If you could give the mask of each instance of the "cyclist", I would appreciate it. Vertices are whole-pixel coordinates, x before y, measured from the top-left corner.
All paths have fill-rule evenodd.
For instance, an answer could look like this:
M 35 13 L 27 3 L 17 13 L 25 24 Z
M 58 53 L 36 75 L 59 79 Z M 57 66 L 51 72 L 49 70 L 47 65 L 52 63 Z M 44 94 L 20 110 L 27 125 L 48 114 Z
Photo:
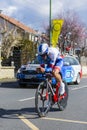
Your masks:
M 62 95 L 64 94 L 65 90 L 65 84 L 63 82 L 61 77 L 59 73 L 63 65 L 63 60 L 58 49 L 53 47 L 49 47 L 47 43 L 41 43 L 38 48 L 38 59 L 40 63 L 40 66 L 39 71 L 43 73 L 46 72 L 52 72 L 53 76 L 56 78 L 57 82 L 60 82 L 59 94 Z M 46 68 L 45 65 L 45 64 L 47 64 Z M 38 72 L 38 67 L 37 70 Z M 57 84 L 58 86 L 58 83 Z

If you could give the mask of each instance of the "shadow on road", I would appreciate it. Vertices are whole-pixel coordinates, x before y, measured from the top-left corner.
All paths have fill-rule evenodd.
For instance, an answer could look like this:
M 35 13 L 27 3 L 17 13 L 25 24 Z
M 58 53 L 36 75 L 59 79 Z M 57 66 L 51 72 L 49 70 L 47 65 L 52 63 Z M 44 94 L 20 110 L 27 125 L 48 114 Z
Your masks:
M 10 82 L 6 81 L 8 82 L 4 81 L 6 82 L 0 82 L 0 88 L 13 88 L 26 89 L 24 88 L 28 89 L 26 88 L 33 89 L 35 88 L 36 90 L 37 86 L 33 85 L 35 86 L 26 86 L 20 87 L 17 81 L 8 81 Z
M 33 107 L 30 108 L 26 108 L 18 109 L 7 110 L 9 109 L 2 109 L 1 107 L 0 112 L 0 118 L 11 119 L 18 119 L 18 116 L 23 116 L 23 114 L 25 118 L 26 117 L 28 119 L 35 119 L 40 117 L 38 115 L 35 108 Z M 51 108 L 49 112 L 49 113 L 52 112 L 57 112 L 61 111 L 57 108 L 59 107 L 54 107 L 56 108 Z
M 9 82 L 1 82 L 0 85 L 0 89 L 1 87 L 6 88 L 19 88 L 18 83 L 16 81 L 12 82 L 11 81 Z
M 18 119 L 18 116 L 24 115 L 27 119 L 34 119 L 39 118 L 36 112 L 36 109 L 31 107 L 32 108 L 25 108 L 21 109 L 17 110 L 19 109 L 15 109 L 9 110 L 0 108 L 0 118 L 4 118 L 7 119 L 5 118 L 10 119 Z

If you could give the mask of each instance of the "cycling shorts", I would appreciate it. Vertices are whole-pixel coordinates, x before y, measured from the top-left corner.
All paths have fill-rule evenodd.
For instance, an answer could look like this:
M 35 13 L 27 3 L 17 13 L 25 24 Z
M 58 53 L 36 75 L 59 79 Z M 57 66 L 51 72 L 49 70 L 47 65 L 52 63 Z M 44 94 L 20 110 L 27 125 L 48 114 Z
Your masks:
M 60 71 L 63 65 L 63 59 L 58 59 L 55 64 L 53 69 L 58 69 Z

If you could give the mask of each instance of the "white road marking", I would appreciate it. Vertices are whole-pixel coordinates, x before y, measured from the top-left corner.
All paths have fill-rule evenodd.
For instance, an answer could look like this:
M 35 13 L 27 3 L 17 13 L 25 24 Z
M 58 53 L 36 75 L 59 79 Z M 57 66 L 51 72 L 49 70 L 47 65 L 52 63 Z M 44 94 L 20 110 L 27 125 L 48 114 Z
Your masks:
M 76 88 L 73 88 L 71 89 L 72 91 L 81 89 L 86 88 L 87 88 L 87 85 L 84 86 Z
M 58 121 L 71 123 L 72 123 L 85 124 L 87 125 L 87 122 L 83 121 L 72 120 L 62 119 L 58 118 L 60 119 L 56 118 L 52 118 L 44 117 L 42 119 L 50 120 L 54 121 Z
M 31 97 L 29 98 L 28 98 L 17 100 L 21 102 L 29 100 L 35 99 L 35 97 Z
M 39 130 L 39 128 L 38 128 L 32 123 L 23 116 L 16 115 L 19 116 L 17 117 L 21 119 L 21 121 L 22 121 L 32 130 Z

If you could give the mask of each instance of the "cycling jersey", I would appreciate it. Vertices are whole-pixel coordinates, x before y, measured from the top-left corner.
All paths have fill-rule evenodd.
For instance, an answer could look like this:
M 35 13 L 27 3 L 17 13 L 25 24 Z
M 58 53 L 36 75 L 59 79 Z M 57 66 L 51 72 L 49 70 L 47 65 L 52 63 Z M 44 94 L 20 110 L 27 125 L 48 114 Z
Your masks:
M 60 70 L 63 65 L 63 61 L 59 51 L 58 49 L 53 47 L 49 47 L 48 50 L 48 52 L 46 60 L 44 60 L 42 56 L 40 56 L 39 54 L 38 59 L 40 63 L 41 67 L 44 67 L 46 72 L 52 71 L 55 67 L 59 69 Z M 46 68 L 45 65 L 45 64 L 47 64 Z

